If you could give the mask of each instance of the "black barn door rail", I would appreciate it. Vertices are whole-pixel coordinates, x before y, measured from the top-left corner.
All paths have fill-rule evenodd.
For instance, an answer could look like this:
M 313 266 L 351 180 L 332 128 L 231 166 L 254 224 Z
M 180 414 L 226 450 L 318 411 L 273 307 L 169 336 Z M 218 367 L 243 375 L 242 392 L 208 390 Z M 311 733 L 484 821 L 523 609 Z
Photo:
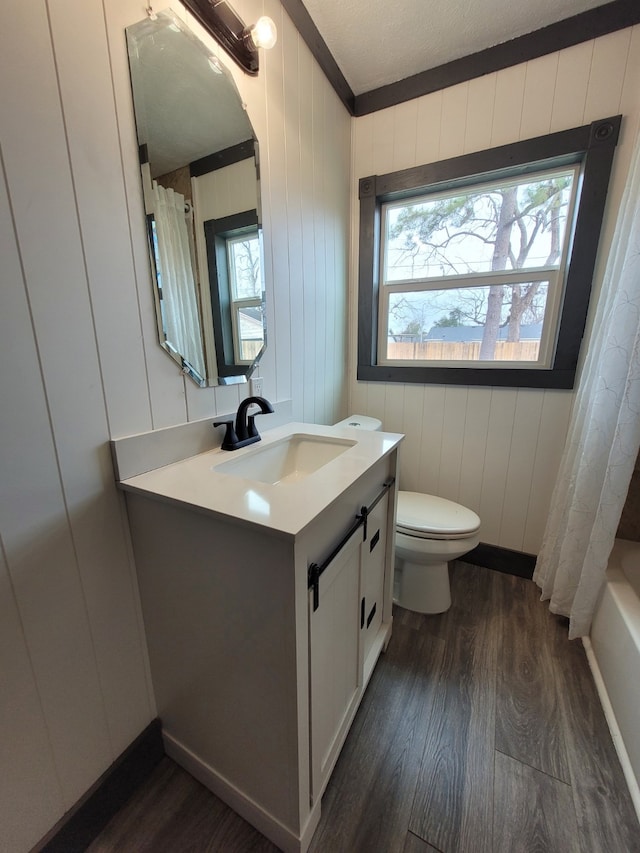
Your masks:
M 379 502 L 387 493 L 395 481 L 394 476 L 385 481 L 380 492 L 370 505 L 362 507 L 360 513 L 356 515 L 355 520 L 338 544 L 329 555 L 321 564 L 311 563 L 308 568 L 308 589 L 313 589 L 313 612 L 319 608 L 319 578 L 339 553 L 359 527 L 363 526 L 363 542 L 367 537 L 367 522 L 368 516 Z

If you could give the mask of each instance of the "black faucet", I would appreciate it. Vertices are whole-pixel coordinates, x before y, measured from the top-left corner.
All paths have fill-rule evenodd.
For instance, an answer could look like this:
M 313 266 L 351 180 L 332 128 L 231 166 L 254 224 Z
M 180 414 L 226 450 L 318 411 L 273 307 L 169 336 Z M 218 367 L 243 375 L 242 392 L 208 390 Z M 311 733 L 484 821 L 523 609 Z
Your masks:
M 241 402 L 238 409 L 235 422 L 235 429 L 233 419 L 214 422 L 214 427 L 225 426 L 226 432 L 221 446 L 223 450 L 235 450 L 261 440 L 255 424 L 255 417 L 261 414 L 273 413 L 274 409 L 267 399 L 259 396 L 250 396 Z M 248 409 L 254 404 L 260 407 L 260 412 L 248 415 Z

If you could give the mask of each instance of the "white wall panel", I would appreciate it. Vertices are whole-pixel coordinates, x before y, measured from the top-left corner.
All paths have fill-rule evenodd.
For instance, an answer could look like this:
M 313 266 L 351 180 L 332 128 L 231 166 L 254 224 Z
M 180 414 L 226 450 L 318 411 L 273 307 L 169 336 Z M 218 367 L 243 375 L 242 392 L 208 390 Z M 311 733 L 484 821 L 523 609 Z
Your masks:
M 532 471 L 529 484 L 528 505 L 525 520 L 525 528 L 522 549 L 525 553 L 537 553 L 542 540 L 549 505 L 561 459 L 563 448 L 562 438 L 566 435 L 573 401 L 573 394 L 565 391 L 548 391 L 544 395 L 539 424 Z M 523 485 L 522 501 L 527 487 L 527 483 Z
M 418 481 L 415 482 L 416 472 L 414 468 L 409 469 L 404 487 L 410 490 L 438 494 L 440 479 L 440 472 L 444 426 L 446 391 L 446 386 L 429 386 L 429 392 L 423 394 L 422 429 L 422 442 L 420 450 L 420 462 L 418 470 Z
M 394 139 L 393 171 L 399 170 L 413 166 L 416 161 L 416 134 L 410 133 L 395 132 Z M 394 124 L 397 131 L 403 128 L 416 126 L 418 101 L 414 99 L 395 106 Z
M 485 475 L 485 457 L 488 437 L 491 396 L 485 388 L 472 388 L 468 388 L 467 407 L 468 417 L 466 417 L 461 457 L 460 487 L 458 501 L 479 513 L 482 488 Z
M 440 459 L 438 494 L 453 501 L 458 501 L 461 476 L 462 452 L 466 420 L 468 389 L 464 386 L 447 386 L 445 390 Z
M 409 141 L 400 148 L 403 168 L 575 126 L 624 110 L 625 121 L 615 160 L 594 291 L 598 289 L 629 162 L 631 146 L 640 116 L 639 82 L 640 38 L 638 26 L 416 99 L 416 109 L 394 107 L 354 121 L 352 156 L 353 186 L 351 289 L 352 329 L 350 409 L 381 417 L 396 394 L 378 383 L 357 382 L 355 353 L 357 302 L 358 178 L 373 174 L 383 174 L 395 168 L 392 139 L 416 140 L 415 163 L 406 162 Z M 482 541 L 532 553 L 539 549 L 558 463 L 562 452 L 573 392 L 417 385 L 404 389 L 404 429 L 408 437 L 401 455 L 402 488 L 435 492 L 470 506 L 482 516 Z M 421 411 L 421 423 L 416 422 L 416 413 Z
M 395 432 L 403 432 L 404 412 L 404 402 L 406 386 L 400 383 L 385 386 L 384 407 L 381 419 L 386 429 Z
M 62 4 L 52 4 L 50 13 L 68 145 L 89 298 L 86 327 L 94 332 L 78 342 L 82 353 L 96 347 L 95 363 L 85 380 L 88 389 L 96 387 L 91 403 L 88 391 L 80 395 L 75 408 L 64 402 L 59 429 L 54 425 L 70 521 L 89 618 L 113 755 L 117 755 L 133 740 L 150 718 L 150 706 L 145 683 L 142 629 L 136 610 L 135 581 L 113 477 L 110 453 L 106 442 L 113 429 L 108 419 L 111 411 L 114 424 L 128 422 L 132 432 L 149 423 L 149 401 L 141 355 L 139 318 L 133 310 L 136 303 L 126 286 L 130 269 L 130 245 L 126 228 L 120 224 L 123 200 L 121 162 L 117 152 L 113 110 L 96 111 L 95 100 L 112 105 L 103 11 L 79 0 L 67 0 Z M 77 62 L 87 65 L 94 62 L 96 83 L 88 99 L 86 83 L 78 85 Z M 102 143 L 85 137 L 86 124 L 101 127 L 106 113 L 110 133 Z M 60 300 L 57 328 L 61 328 L 70 304 L 79 304 L 78 294 L 72 293 Z M 133 340 L 131 365 L 123 351 L 121 334 Z M 79 372 L 74 368 L 73 394 L 79 391 Z M 70 438 L 64 456 L 59 431 Z M 124 258 L 121 268 L 111 266 L 110 258 Z M 57 353 L 61 349 L 58 334 L 50 344 Z M 122 376 L 131 376 L 133 389 L 127 389 Z M 60 404 L 52 399 L 50 405 L 53 418 Z M 109 199 L 111 183 L 116 185 L 113 202 Z M 108 191 L 96 195 L 96 184 Z M 45 323 L 55 319 L 49 311 Z M 121 701 L 123 693 L 129 698 L 126 704 Z M 68 353 L 64 363 L 68 374 Z
M 13 771 L 0 773 L 0 822 L 3 829 L 0 838 L 1 850 L 29 849 L 35 840 L 44 835 L 64 808 L 63 794 L 56 771 L 45 719 L 18 611 L 3 555 L 0 549 L 0 672 L 2 676 L 2 700 L 0 704 L 0 765 Z
M 2 312 L 3 342 L 19 364 L 31 365 L 30 380 L 17 386 L 15 375 L 3 376 L 3 418 L 8 422 L 2 432 L 2 533 L 8 566 L 41 694 L 66 807 L 72 805 L 113 758 L 104 694 L 96 659 L 98 650 L 87 610 L 87 588 L 94 568 L 83 553 L 80 536 L 85 517 L 101 510 L 102 477 L 99 455 L 109 438 L 64 126 L 46 14 L 40 3 L 12 3 L 10 29 L 3 28 L 2 59 L 14 72 L 2 74 L 5 115 L 1 125 L 13 129 L 3 140 L 3 156 L 23 280 L 14 274 L 4 298 L 6 307 Z M 2 359 L 5 372 L 12 368 L 8 359 Z M 114 534 L 105 527 L 105 540 Z
M 490 74 L 468 82 L 467 114 L 465 128 L 465 144 L 464 153 L 483 150 L 491 146 L 491 132 L 496 95 L 497 74 Z
M 439 158 L 440 133 L 442 113 L 443 93 L 439 91 L 418 99 L 416 134 L 416 163 L 427 163 Z M 370 173 L 379 172 L 378 168 L 374 164 Z M 406 133 L 412 133 L 412 128 L 405 128 Z M 398 132 L 403 132 L 402 128 L 398 128 Z
M 504 490 L 504 502 L 502 511 L 499 540 L 504 547 L 522 551 L 528 508 L 529 485 L 532 481 L 536 447 L 540 428 L 541 409 L 544 401 L 544 393 L 531 389 L 520 389 L 517 393 L 510 447 Z
M 301 106 L 298 95 L 300 82 L 299 41 L 297 31 L 287 15 L 282 15 L 284 112 L 287 117 L 284 129 L 284 145 L 287 159 L 286 182 L 287 221 L 288 225 L 287 254 L 290 315 L 291 319 L 288 361 L 292 388 L 302 389 L 304 384 L 305 328 L 302 321 L 304 301 L 303 284 L 304 259 L 302 241 L 302 210 L 301 203 L 302 181 L 301 136 Z M 297 395 L 296 417 L 303 418 L 302 395 Z
M 631 36 L 631 28 L 612 33 L 595 41 L 591 64 L 583 122 L 587 123 L 605 116 L 615 114 L 618 108 L 628 61 Z
M 482 522 L 482 541 L 502 545 L 500 537 L 502 515 L 505 499 L 505 493 L 513 433 L 517 395 L 517 390 L 502 388 L 494 388 L 489 391 L 491 397 L 485 455 L 485 462 L 479 509 L 478 511 Z
M 526 63 L 499 71 L 496 76 L 496 87 L 491 136 L 491 146 L 497 146 L 513 142 L 519 138 L 526 76 Z
M 373 130 L 373 170 L 379 174 L 393 171 L 394 138 L 396 132 L 401 132 L 402 128 L 396 128 L 394 121 L 394 107 L 374 113 Z M 358 173 L 358 177 L 364 176 Z
M 550 133 L 554 91 L 558 69 L 558 54 L 554 53 L 531 61 L 526 64 L 525 84 L 520 127 L 520 137 L 526 139 Z
M 405 439 L 401 445 L 400 456 L 400 488 L 410 490 L 410 484 L 418 481 L 413 473 L 419 469 L 422 442 L 423 410 L 423 395 L 421 387 L 413 384 L 405 385 L 402 425 L 397 431 L 405 434 Z M 365 382 L 358 384 L 364 386 Z
M 155 715 L 126 514 L 113 480 L 108 438 L 234 411 L 248 387 L 196 388 L 158 346 L 123 28 L 146 17 L 143 0 L 10 0 L 0 40 L 1 147 L 0 242 L 3 270 L 0 313 L 0 337 L 5 355 L 0 362 L 0 657 L 6 687 L 0 707 L 0 748 L 5 784 L 0 783 L 0 850 L 27 851 L 64 814 Z M 269 344 L 261 369 L 268 398 L 291 399 L 295 417 L 331 421 L 344 414 L 349 207 L 350 119 L 277 0 L 245 0 L 237 5 L 248 20 L 265 11 L 277 20 L 281 39 L 254 79 L 232 68 L 259 140 L 262 164 Z
M 594 45 L 594 41 L 588 41 L 559 52 L 557 74 L 552 104 L 551 132 L 555 132 L 563 129 L 582 125 L 584 120 L 584 108 L 585 104 Z
M 265 249 L 271 256 L 271 281 L 276 283 L 270 290 L 273 308 L 273 318 L 269 317 L 269 324 L 273 321 L 275 334 L 271 335 L 269 340 L 270 358 L 275 374 L 275 398 L 286 399 L 291 397 L 290 370 L 290 350 L 291 328 L 289 269 L 288 256 L 287 183 L 286 179 L 288 152 L 285 147 L 284 82 L 283 60 L 284 38 L 279 38 L 273 50 L 261 53 L 267 87 L 266 100 L 268 176 L 268 216 L 270 224 L 269 238 L 265 242 Z M 265 5 L 265 12 L 274 19 L 278 28 L 282 33 L 282 11 L 279 3 L 270 2 Z
M 314 320 L 315 314 L 315 257 L 316 253 L 314 211 L 314 149 L 312 143 L 314 139 L 314 106 L 312 97 L 313 61 L 301 48 L 300 53 L 300 77 L 308 96 L 300 102 L 300 117 L 301 199 L 302 239 L 303 268 L 302 273 L 303 309 L 298 321 L 302 328 L 304 337 L 304 349 L 299 356 L 303 362 L 303 382 L 300 415 L 306 421 L 322 420 L 315 417 L 315 361 L 317 333 Z
M 314 225 L 315 264 L 314 275 L 316 284 L 322 281 L 323 287 L 314 286 L 314 299 L 312 304 L 313 322 L 315 329 L 315 347 L 314 362 L 322 361 L 326 356 L 326 293 L 327 279 L 326 256 L 326 218 L 323 204 L 326 190 L 326 165 L 323 159 L 314 157 L 312 166 L 313 180 L 312 190 L 313 194 L 313 209 L 312 213 Z M 312 67 L 312 101 L 313 113 L 312 117 L 313 139 L 320 145 L 325 145 L 328 132 L 326 110 L 326 91 L 322 83 L 322 73 L 315 63 Z M 321 380 L 315 383 L 314 413 L 313 420 L 322 420 L 321 414 L 324 404 L 324 388 Z
M 443 90 L 440 132 L 440 155 L 441 159 L 458 156 L 464 152 L 468 102 L 468 93 L 469 85 L 467 82 Z
M 50 3 L 50 17 L 75 194 L 95 332 L 100 351 L 101 371 L 110 429 L 117 435 L 124 427 L 140 432 L 151 428 L 151 415 L 136 293 L 129 287 L 133 266 L 130 235 L 127 220 L 122 214 L 126 204 L 108 51 L 105 36 L 103 9 L 97 4 L 68 1 Z M 79 68 L 91 68 L 89 86 L 86 74 L 77 72 Z M 131 347 L 122 347 L 121 338 L 132 341 Z

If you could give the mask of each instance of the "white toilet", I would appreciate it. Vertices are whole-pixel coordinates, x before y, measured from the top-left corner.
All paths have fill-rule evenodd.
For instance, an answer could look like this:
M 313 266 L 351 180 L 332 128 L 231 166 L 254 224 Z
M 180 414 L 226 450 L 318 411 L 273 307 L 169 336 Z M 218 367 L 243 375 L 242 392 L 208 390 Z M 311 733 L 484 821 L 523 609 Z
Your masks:
M 401 607 L 421 613 L 433 614 L 445 612 L 451 605 L 448 562 L 460 558 L 479 544 L 480 519 L 475 512 L 457 503 L 431 495 L 413 492 L 398 491 L 395 543 L 396 566 L 394 581 L 394 601 Z M 379 419 L 358 415 L 352 415 L 335 425 L 380 431 L 382 425 Z

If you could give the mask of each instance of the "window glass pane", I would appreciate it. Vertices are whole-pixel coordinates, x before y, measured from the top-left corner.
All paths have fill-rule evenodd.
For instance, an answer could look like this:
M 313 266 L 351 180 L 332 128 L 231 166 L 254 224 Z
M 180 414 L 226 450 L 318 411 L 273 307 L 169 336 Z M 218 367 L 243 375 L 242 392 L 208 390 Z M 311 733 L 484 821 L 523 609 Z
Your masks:
M 262 284 L 260 272 L 260 249 L 259 238 L 257 234 L 253 234 L 228 239 L 227 244 L 229 263 L 229 271 L 231 291 L 233 300 L 261 297 Z
M 411 292 L 394 292 L 389 294 L 386 358 L 390 360 L 451 361 L 521 361 L 534 362 L 538 360 L 549 285 L 548 280 L 525 283 Z
M 387 205 L 385 211 L 384 281 L 388 282 L 480 273 L 491 271 L 557 267 L 561 261 L 567 220 L 575 174 L 573 170 L 555 170 L 544 175 L 522 177 L 517 181 L 494 182 L 423 197 L 414 203 L 400 202 Z
M 256 306 L 243 306 L 238 308 L 237 313 L 238 332 L 240 353 L 240 361 L 253 361 L 259 354 L 264 342 L 264 333 L 263 314 L 262 305 Z

